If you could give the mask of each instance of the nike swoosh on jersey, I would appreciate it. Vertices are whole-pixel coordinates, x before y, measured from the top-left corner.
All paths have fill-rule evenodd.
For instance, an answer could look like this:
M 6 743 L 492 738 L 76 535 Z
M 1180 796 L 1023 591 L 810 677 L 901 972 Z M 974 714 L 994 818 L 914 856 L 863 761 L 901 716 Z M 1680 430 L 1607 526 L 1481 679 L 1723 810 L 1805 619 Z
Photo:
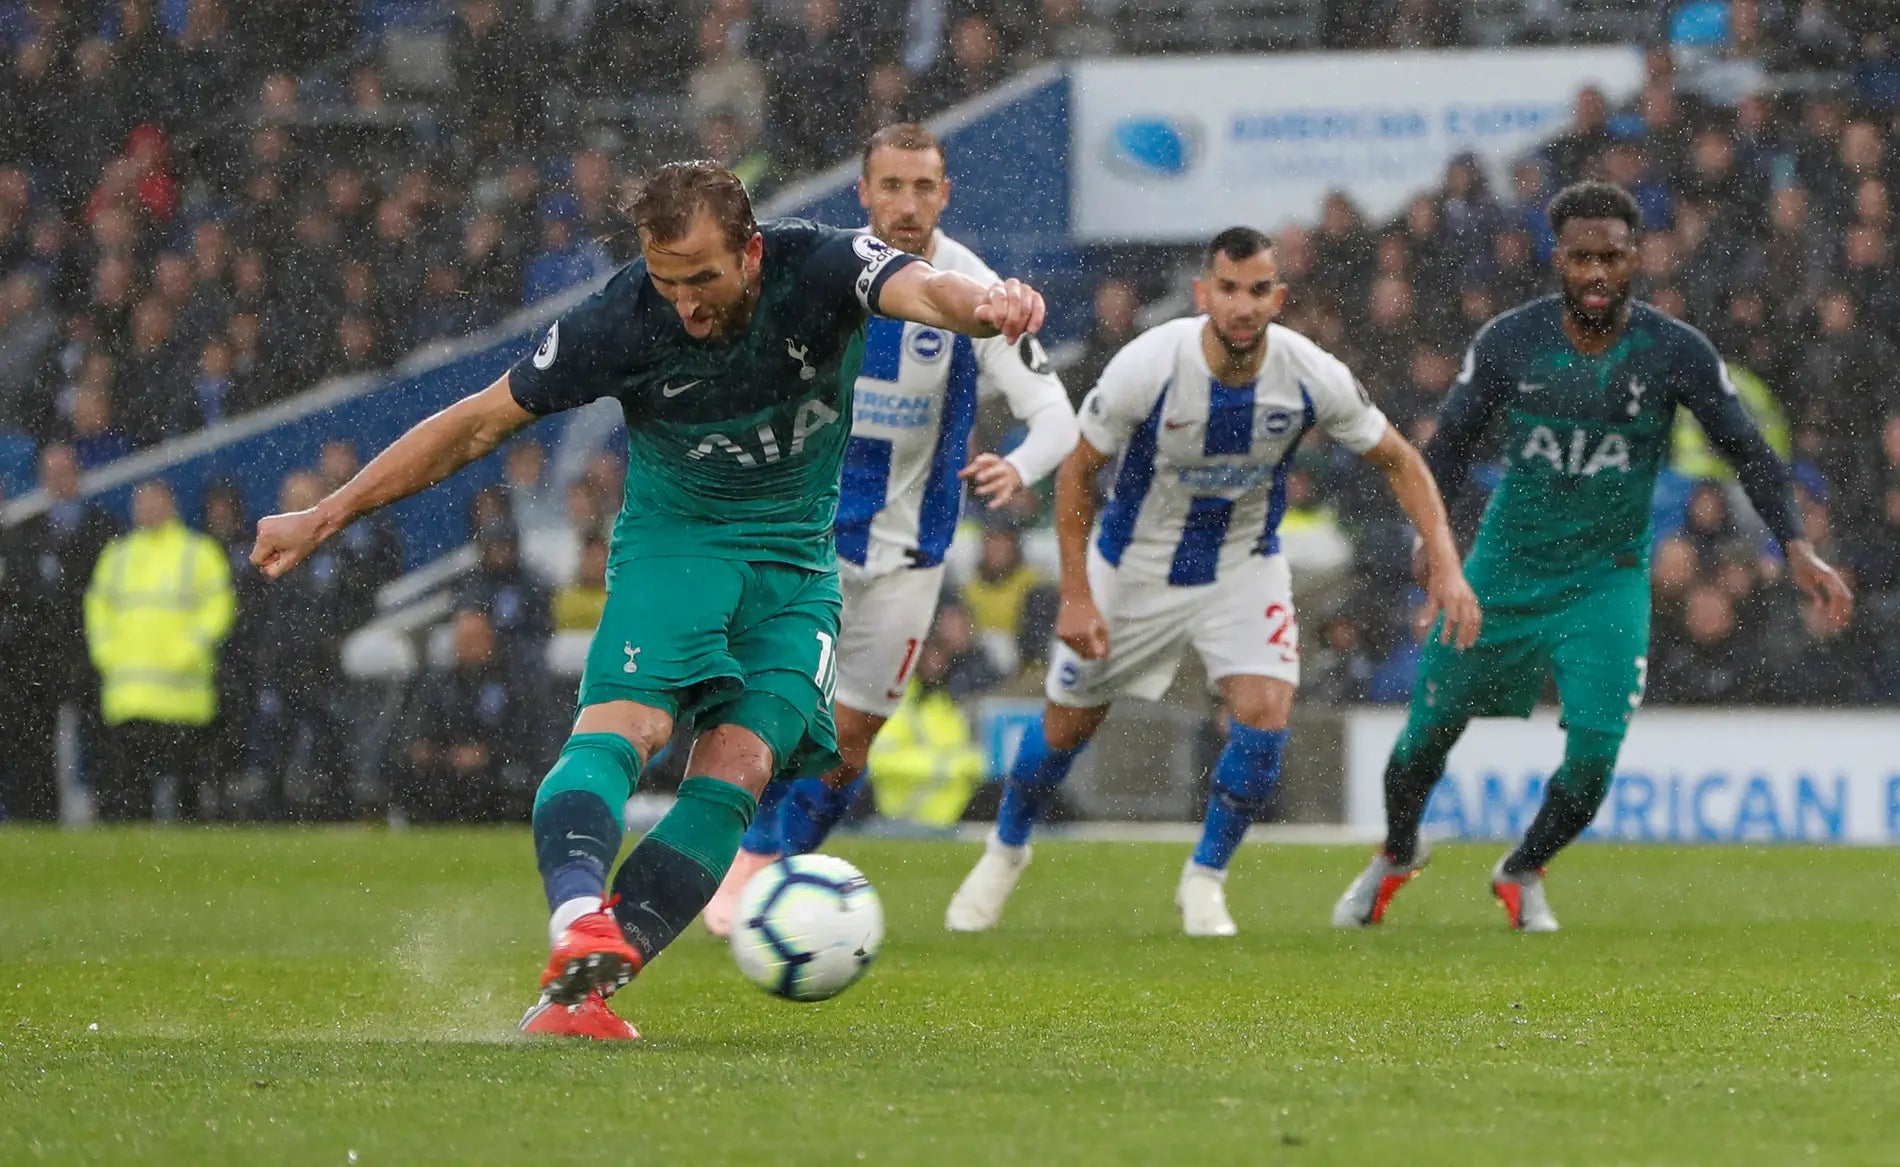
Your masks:
M 671 398 L 679 395 L 702 383 L 704 379 L 699 379 L 675 386 L 670 384 L 663 386 L 662 391 L 664 397 Z
M 1175 430 L 1188 427 L 1193 424 L 1191 421 L 1167 421 L 1163 423 L 1167 430 Z
M 1520 381 L 1517 386 L 1519 393 L 1530 393 L 1543 388 L 1543 383 L 1536 383 L 1524 381 Z

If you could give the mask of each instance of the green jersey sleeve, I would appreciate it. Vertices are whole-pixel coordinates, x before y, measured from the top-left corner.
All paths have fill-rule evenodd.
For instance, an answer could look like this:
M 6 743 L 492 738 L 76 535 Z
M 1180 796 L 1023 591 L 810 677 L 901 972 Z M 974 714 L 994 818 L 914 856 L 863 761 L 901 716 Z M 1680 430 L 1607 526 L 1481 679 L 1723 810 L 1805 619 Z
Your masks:
M 512 366 L 509 374 L 511 395 L 522 408 L 538 417 L 582 406 L 604 397 L 613 396 L 635 367 L 644 349 L 640 295 L 646 281 L 644 261 L 637 261 L 619 270 L 607 284 L 567 311 L 549 327 L 535 351 Z
M 1438 414 L 1438 427 L 1423 453 L 1442 492 L 1449 496 L 1463 487 L 1479 442 L 1497 409 L 1512 391 L 1500 327 L 1504 315 L 1485 323 L 1467 349 L 1458 377 L 1447 394 Z
M 1804 536 L 1804 524 L 1793 497 L 1791 477 L 1785 464 L 1776 456 L 1743 405 L 1718 352 L 1703 334 L 1687 325 L 1675 322 L 1678 338 L 1674 368 L 1677 373 L 1676 400 L 1698 420 L 1711 445 L 1731 463 L 1755 511 L 1782 546 Z

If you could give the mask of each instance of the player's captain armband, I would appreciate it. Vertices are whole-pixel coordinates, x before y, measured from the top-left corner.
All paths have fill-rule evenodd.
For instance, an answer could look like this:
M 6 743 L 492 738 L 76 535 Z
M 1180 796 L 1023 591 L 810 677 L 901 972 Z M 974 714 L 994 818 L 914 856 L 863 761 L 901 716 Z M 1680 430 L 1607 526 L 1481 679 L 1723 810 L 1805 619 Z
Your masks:
M 855 293 L 860 304 L 868 311 L 875 312 L 877 295 L 887 270 L 900 259 L 908 259 L 907 254 L 891 246 L 875 236 L 866 232 L 856 234 L 852 241 L 853 252 L 864 263 L 855 280 Z

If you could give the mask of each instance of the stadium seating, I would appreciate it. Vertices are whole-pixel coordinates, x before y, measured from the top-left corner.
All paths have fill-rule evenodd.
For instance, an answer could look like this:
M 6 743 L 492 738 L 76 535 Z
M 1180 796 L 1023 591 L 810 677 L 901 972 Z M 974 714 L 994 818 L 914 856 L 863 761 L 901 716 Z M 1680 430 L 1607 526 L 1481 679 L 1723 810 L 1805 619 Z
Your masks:
M 768 1 L 598 0 L 582 28 L 540 23 L 526 0 L 375 0 L 353 5 L 131 3 L 0 3 L 0 88 L 26 116 L 0 130 L 0 351 L 12 359 L 0 387 L 0 486 L 15 500 L 32 485 L 35 455 L 50 442 L 73 444 L 109 505 L 154 466 L 175 470 L 188 514 L 224 479 L 235 479 L 245 512 L 263 513 L 288 468 L 316 465 L 330 432 L 312 414 L 359 431 L 365 454 L 398 428 L 399 410 L 350 403 L 406 395 L 411 414 L 452 391 L 427 369 L 451 341 L 507 320 L 530 299 L 564 294 L 632 252 L 619 207 L 629 180 L 656 159 L 712 152 L 750 176 L 761 199 L 850 156 L 850 144 L 879 119 L 929 115 L 1033 64 L 1082 52 L 1263 51 L 1650 39 L 1649 80 L 1640 98 L 1522 160 L 1513 189 L 1490 191 L 1457 172 L 1393 222 L 1366 222 L 1344 198 L 1282 241 L 1295 292 L 1286 320 L 1345 356 L 1392 415 L 1421 438 L 1464 342 L 1483 317 L 1542 287 L 1541 206 L 1563 182 L 1601 174 L 1635 185 L 1652 217 L 1642 293 L 1706 330 L 1780 417 L 1823 553 L 1855 572 L 1868 594 L 1857 626 L 1838 639 L 1810 629 L 1732 484 L 1695 512 L 1704 463 L 1687 460 L 1658 496 L 1659 529 L 1687 547 L 1688 578 L 1658 588 L 1655 700 L 1851 705 L 1900 701 L 1900 473 L 1900 396 L 1891 379 L 1900 296 L 1892 205 L 1900 132 L 1876 4 L 1815 4 L 1800 24 L 1732 22 L 1728 7 L 1607 0 L 1094 0 L 1081 4 L 948 3 L 934 41 L 907 21 L 905 6 L 846 0 L 827 24 L 825 7 Z M 1311 689 L 1338 703 L 1403 694 L 1412 629 L 1401 520 L 1377 482 L 1316 446 L 1301 460 L 1320 497 L 1294 516 L 1328 552 L 1350 547 L 1350 572 L 1312 599 L 1308 622 L 1337 632 L 1308 655 Z M 990 259 L 1051 289 L 1066 372 L 1082 382 L 1126 336 L 1114 319 L 1085 324 L 1097 281 L 1128 281 L 1152 318 L 1184 310 L 1188 251 L 1023 237 L 997 241 Z M 454 610 L 453 584 L 441 581 L 338 650 L 386 738 L 427 652 L 428 630 Z M 460 483 L 448 518 L 400 513 L 391 529 L 410 568 L 433 561 L 471 531 L 492 466 Z M 576 532 L 617 506 L 616 471 L 595 428 L 554 477 L 583 486 Z M 1712 690 L 1698 664 L 1713 652 L 1763 662 L 1739 689 Z M 570 562 L 577 537 L 535 534 L 523 546 L 529 562 Z M 1047 516 L 1020 512 L 1032 564 L 1048 562 Z M 1714 590 L 1733 612 L 1725 629 L 1688 616 Z M 1016 675 L 982 692 L 1033 693 L 1034 643 Z M 379 746 L 357 750 L 355 789 L 375 790 Z M 901 94 L 870 92 L 873 67 L 901 60 Z M 796 116 L 797 103 L 844 112 L 830 127 Z M 500 367 L 494 350 L 447 368 Z M 992 678 L 994 662 L 970 660 L 964 676 Z M 1468 523 L 1484 492 L 1454 499 Z M 571 669 L 571 645 L 549 659 L 558 676 Z

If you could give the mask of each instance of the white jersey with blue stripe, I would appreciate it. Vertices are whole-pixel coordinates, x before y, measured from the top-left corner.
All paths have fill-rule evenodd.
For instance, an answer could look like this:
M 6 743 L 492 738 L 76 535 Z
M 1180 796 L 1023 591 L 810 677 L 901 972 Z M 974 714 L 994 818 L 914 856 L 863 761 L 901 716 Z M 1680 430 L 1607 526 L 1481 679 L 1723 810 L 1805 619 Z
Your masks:
M 863 364 L 855 386 L 852 428 L 844 462 L 835 540 L 840 558 L 875 575 L 901 568 L 941 564 L 958 522 L 963 487 L 956 474 L 968 463 L 979 394 L 1003 394 L 1015 416 L 1031 422 L 1031 436 L 1007 456 L 1027 485 L 1049 474 L 1074 445 L 1075 424 L 1064 390 L 1032 336 L 1013 346 L 996 337 L 975 340 L 927 325 L 873 316 L 869 322 Z M 1000 277 L 968 249 L 938 231 L 928 260 L 934 266 L 992 284 Z
M 1215 380 L 1201 345 L 1206 316 L 1173 320 L 1139 335 L 1111 360 L 1081 408 L 1081 435 L 1103 453 L 1120 455 L 1111 495 L 1101 514 L 1096 544 L 1099 554 L 1127 578 L 1184 586 L 1208 585 L 1250 556 L 1278 553 L 1277 529 L 1286 507 L 1285 476 L 1302 435 L 1317 426 L 1355 454 L 1364 454 L 1380 441 L 1388 424 L 1347 367 L 1308 338 L 1278 325 L 1269 325 L 1264 361 L 1252 383 L 1232 387 Z

